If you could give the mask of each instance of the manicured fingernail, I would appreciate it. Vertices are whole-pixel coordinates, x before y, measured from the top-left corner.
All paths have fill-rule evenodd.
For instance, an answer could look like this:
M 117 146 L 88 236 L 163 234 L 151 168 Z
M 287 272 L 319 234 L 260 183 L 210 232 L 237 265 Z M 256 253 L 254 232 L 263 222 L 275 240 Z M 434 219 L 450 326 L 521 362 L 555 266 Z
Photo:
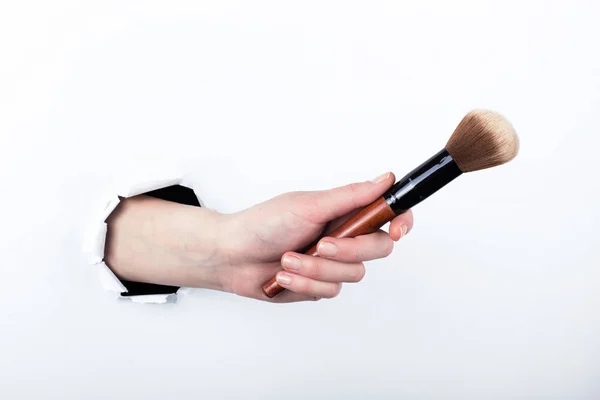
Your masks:
M 321 242 L 318 247 L 317 251 L 320 256 L 329 257 L 333 257 L 337 254 L 338 250 L 337 246 L 335 244 L 328 242 Z
M 302 264 L 301 260 L 298 257 L 287 255 L 283 257 L 282 261 L 282 265 L 286 268 L 290 270 L 299 270 Z
M 284 286 L 288 286 L 290 285 L 292 281 L 292 277 L 290 275 L 283 273 L 279 273 L 277 276 L 277 281 L 280 285 Z
M 390 172 L 387 172 L 371 180 L 372 183 L 377 183 L 381 182 L 385 180 L 390 176 Z
M 408 230 L 408 226 L 406 225 L 402 225 L 401 228 L 402 237 L 405 236 Z

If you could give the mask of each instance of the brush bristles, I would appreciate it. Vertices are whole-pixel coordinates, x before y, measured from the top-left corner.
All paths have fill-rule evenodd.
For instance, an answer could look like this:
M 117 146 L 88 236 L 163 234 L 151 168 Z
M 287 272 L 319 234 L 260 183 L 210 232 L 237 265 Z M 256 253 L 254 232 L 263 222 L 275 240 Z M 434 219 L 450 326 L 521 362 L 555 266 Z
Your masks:
M 502 116 L 492 111 L 484 110 L 475 110 L 468 113 L 459 124 L 446 145 L 446 149 L 463 172 L 470 172 L 498 166 L 511 160 L 517 155 L 519 148 L 519 139 L 511 124 Z

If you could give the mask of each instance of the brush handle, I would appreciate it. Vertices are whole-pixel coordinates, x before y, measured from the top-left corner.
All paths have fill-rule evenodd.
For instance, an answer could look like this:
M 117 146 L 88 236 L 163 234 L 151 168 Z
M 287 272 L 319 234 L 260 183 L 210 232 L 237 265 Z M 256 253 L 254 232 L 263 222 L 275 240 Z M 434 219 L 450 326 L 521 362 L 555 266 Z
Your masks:
M 462 172 L 453 158 L 446 149 L 443 149 L 430 158 L 393 185 L 384 195 L 360 211 L 327 236 L 337 238 L 348 238 L 375 232 L 386 223 L 390 221 L 396 216 L 402 214 L 421 202 L 462 174 Z M 263 291 L 267 297 L 272 298 L 285 290 L 277 282 L 275 276 L 263 285 Z M 318 256 L 316 245 L 304 253 L 313 256 Z
M 381 197 L 363 209 L 343 223 L 343 224 L 327 235 L 327 237 L 340 238 L 349 238 L 372 233 L 376 231 L 396 216 L 385 197 Z M 286 290 L 278 284 L 275 276 L 263 285 L 263 292 L 267 297 L 272 298 Z M 308 250 L 305 254 L 313 256 L 318 256 L 316 245 L 318 242 Z

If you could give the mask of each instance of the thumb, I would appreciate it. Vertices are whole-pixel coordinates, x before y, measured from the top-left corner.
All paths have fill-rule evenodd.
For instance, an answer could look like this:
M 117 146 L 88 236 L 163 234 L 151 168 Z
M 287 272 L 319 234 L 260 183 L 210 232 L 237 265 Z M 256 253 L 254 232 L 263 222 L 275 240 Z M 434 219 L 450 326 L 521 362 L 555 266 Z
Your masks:
M 387 172 L 370 181 L 355 183 L 327 190 L 311 192 L 311 202 L 318 212 L 315 212 L 319 221 L 314 221 L 324 223 L 345 215 L 356 209 L 363 207 L 373 202 L 385 193 L 385 191 L 391 187 L 395 181 L 395 177 L 393 173 Z

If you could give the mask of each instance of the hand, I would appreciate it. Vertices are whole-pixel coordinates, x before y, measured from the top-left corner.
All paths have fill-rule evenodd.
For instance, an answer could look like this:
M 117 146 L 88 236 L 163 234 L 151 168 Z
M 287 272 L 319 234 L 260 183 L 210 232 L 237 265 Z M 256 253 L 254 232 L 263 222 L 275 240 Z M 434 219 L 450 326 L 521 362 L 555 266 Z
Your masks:
M 381 230 L 372 234 L 342 239 L 323 237 L 318 244 L 319 257 L 307 256 L 296 251 L 307 247 L 323 234 L 332 230 L 359 209 L 380 197 L 394 182 L 394 174 L 388 173 L 371 182 L 363 182 L 323 191 L 286 193 L 250 208 L 233 214 L 223 215 L 201 208 L 186 206 L 141 196 L 123 201 L 122 207 L 110 216 L 106 255 L 107 263 L 118 276 L 130 280 L 184 286 L 202 287 L 221 290 L 252 298 L 275 302 L 290 302 L 332 298 L 338 295 L 344 282 L 359 282 L 366 275 L 363 262 L 388 256 L 392 251 L 394 243 L 411 230 L 414 221 L 410 211 L 395 218 L 390 225 L 389 234 Z M 288 289 L 271 300 L 262 293 L 262 285 L 276 273 L 280 285 Z
M 304 249 L 324 232 L 330 231 L 348 218 L 351 213 L 379 198 L 394 182 L 394 174 L 388 173 L 371 182 L 356 183 L 326 191 L 287 193 L 238 213 L 227 216 L 227 221 L 229 236 L 227 252 L 229 256 L 225 276 L 228 290 L 243 296 L 266 300 L 266 296 L 262 292 L 262 285 L 276 274 L 279 285 L 289 290 L 272 299 L 278 302 L 309 300 L 338 296 L 343 282 L 360 282 L 366 273 L 363 262 L 388 256 L 393 250 L 394 240 L 398 240 L 412 228 L 413 219 L 411 211 L 399 216 L 391 222 L 389 234 L 381 230 L 375 233 L 354 238 L 337 239 L 329 237 L 322 238 L 317 246 L 319 257 L 308 256 L 291 250 Z M 283 267 L 284 271 L 276 273 Z

